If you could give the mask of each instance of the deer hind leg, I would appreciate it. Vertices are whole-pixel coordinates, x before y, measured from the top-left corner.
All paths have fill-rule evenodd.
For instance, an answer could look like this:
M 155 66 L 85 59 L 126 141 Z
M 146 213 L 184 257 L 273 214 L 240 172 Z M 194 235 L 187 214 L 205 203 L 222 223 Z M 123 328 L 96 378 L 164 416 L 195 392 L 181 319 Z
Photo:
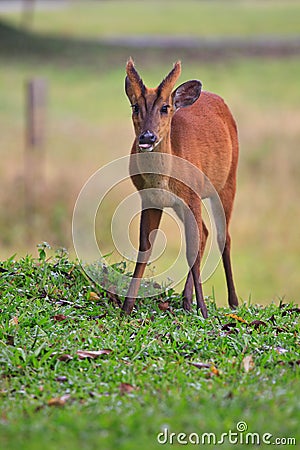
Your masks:
M 207 309 L 204 300 L 200 276 L 201 245 L 202 231 L 201 206 L 201 202 L 199 198 L 192 203 L 188 215 L 186 212 L 184 219 L 186 242 L 186 253 L 191 275 L 188 275 L 187 284 L 187 294 L 191 295 L 192 291 L 192 286 L 191 279 L 192 279 L 195 289 L 197 305 L 197 309 L 200 309 L 204 318 L 207 318 Z M 183 304 L 187 307 L 190 307 L 189 300 Z
M 162 209 L 149 208 L 147 209 L 143 209 L 141 214 L 140 229 L 140 238 L 138 260 L 136 264 L 132 279 L 130 284 L 128 290 L 122 309 L 125 314 L 130 314 L 133 309 L 143 275 L 151 254 L 152 246 L 154 243 L 155 235 L 161 221 Z M 153 231 L 154 235 L 151 234 Z
M 232 266 L 231 261 L 231 237 L 229 231 L 229 225 L 233 206 L 235 191 L 235 184 L 227 182 L 222 191 L 219 192 L 219 196 L 223 206 L 226 220 L 225 235 L 226 236 L 220 235 L 217 224 L 218 243 L 222 254 L 222 260 L 224 268 L 226 278 L 228 294 L 228 303 L 231 308 L 234 309 L 238 306 L 238 298 L 236 293 L 235 286 L 233 278 Z M 213 207 L 213 201 L 212 204 Z
M 192 271 L 190 270 L 189 270 L 183 292 L 183 308 L 187 311 L 191 311 L 194 286 Z M 200 255 L 202 257 L 203 257 L 208 235 L 208 230 L 204 222 L 202 220 L 201 248 Z

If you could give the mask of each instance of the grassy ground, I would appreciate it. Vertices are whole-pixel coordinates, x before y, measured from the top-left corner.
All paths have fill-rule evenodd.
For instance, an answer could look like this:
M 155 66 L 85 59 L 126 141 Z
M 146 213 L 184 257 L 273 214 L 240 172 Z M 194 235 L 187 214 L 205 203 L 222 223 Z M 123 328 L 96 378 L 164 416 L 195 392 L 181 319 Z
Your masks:
M 0 227 L 0 367 L 0 447 L 10 450 L 61 449 L 158 449 L 157 435 L 166 428 L 176 434 L 172 447 L 179 447 L 178 433 L 187 433 L 192 440 L 204 433 L 215 433 L 217 441 L 222 433 L 237 432 L 238 422 L 246 422 L 249 433 L 272 434 L 269 442 L 275 445 L 275 439 L 299 439 L 299 308 L 288 302 L 298 302 L 300 289 L 298 269 L 300 263 L 299 216 L 299 95 L 300 57 L 275 59 L 267 52 L 263 58 L 238 58 L 226 48 L 214 53 L 198 50 L 132 49 L 128 47 L 110 47 L 80 39 L 124 33 L 190 34 L 200 36 L 250 36 L 279 34 L 284 36 L 299 33 L 299 2 L 278 2 L 171 2 L 146 2 L 74 2 L 69 10 L 36 14 L 32 33 L 19 29 L 20 15 L 7 15 L 0 20 L 0 158 L 0 200 L 1 204 Z M 147 84 L 156 85 L 178 58 L 183 62 L 182 80 L 200 77 L 205 88 L 221 94 L 229 104 L 238 122 L 241 146 L 237 197 L 232 225 L 234 270 L 241 306 L 233 317 L 227 308 L 216 308 L 226 304 L 225 285 L 221 268 L 204 288 L 209 296 L 214 288 L 215 297 L 207 298 L 209 318 L 206 322 L 195 313 L 187 314 L 182 310 L 180 296 L 172 291 L 155 300 L 145 299 L 131 318 L 121 318 L 115 300 L 89 283 L 76 264 L 60 251 L 49 260 L 42 247 L 36 252 L 35 243 L 43 240 L 72 249 L 71 224 L 73 206 L 82 185 L 102 165 L 129 152 L 133 134 L 130 122 L 130 109 L 123 90 L 125 61 L 131 53 Z M 47 136 L 44 161 L 38 175 L 41 179 L 39 211 L 30 230 L 26 224 L 24 181 L 24 82 L 35 75 L 48 80 Z M 175 236 L 173 223 L 165 222 L 167 236 Z M 170 239 L 170 259 L 177 251 L 177 241 Z M 223 448 L 238 446 L 227 435 Z M 239 446 L 246 440 L 247 434 L 238 431 Z M 119 193 L 129 194 L 133 188 L 121 186 Z M 112 208 L 108 206 L 104 216 L 108 218 Z M 37 259 L 27 256 L 28 252 L 39 255 Z M 17 252 L 18 257 L 5 259 Z
M 209 318 L 205 321 L 195 312 L 187 315 L 181 308 L 180 296 L 171 291 L 157 300 L 144 299 L 132 317 L 122 318 L 114 299 L 89 283 L 76 264 L 71 262 L 62 250 L 50 258 L 42 245 L 38 260 L 28 256 L 18 261 L 11 259 L 1 262 L 0 292 L 1 324 L 0 330 L 1 396 L 0 447 L 9 450 L 62 449 L 138 449 L 143 445 L 150 449 L 159 448 L 157 437 L 164 429 L 175 448 L 181 446 L 176 440 L 203 439 L 205 444 L 221 441 L 221 433 L 236 433 L 224 438 L 223 448 L 234 448 L 237 437 L 240 444 L 259 441 L 264 449 L 263 436 L 271 445 L 278 438 L 283 445 L 289 439 L 299 440 L 299 402 L 296 394 L 299 390 L 299 308 L 289 304 L 272 304 L 265 308 L 245 303 L 234 314 L 226 308 L 217 309 L 214 299 L 207 299 Z M 241 422 L 246 423 L 247 431 L 243 431 Z M 186 432 L 186 437 L 177 435 Z M 213 433 L 210 437 L 202 433 Z M 160 435 L 162 443 L 165 435 Z

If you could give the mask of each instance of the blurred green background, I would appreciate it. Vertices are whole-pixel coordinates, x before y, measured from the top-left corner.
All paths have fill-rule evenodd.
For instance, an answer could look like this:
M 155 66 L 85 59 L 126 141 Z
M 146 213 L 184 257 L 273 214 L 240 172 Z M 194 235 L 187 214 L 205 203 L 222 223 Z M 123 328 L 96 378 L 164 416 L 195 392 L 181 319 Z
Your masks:
M 200 78 L 205 89 L 218 93 L 229 104 L 238 124 L 240 139 L 240 155 L 237 196 L 231 227 L 233 246 L 233 262 L 237 289 L 241 299 L 261 303 L 269 303 L 284 298 L 298 302 L 300 287 L 300 235 L 299 230 L 300 156 L 300 1 L 189 1 L 90 1 L 46 2 L 35 0 L 33 11 L 24 12 L 26 2 L 15 2 L 16 8 L 7 8 L 7 2 L 0 1 L 0 149 L 1 155 L 0 178 L 0 246 L 1 258 L 35 252 L 37 243 L 47 241 L 53 246 L 65 246 L 73 256 L 71 226 L 74 204 L 82 186 L 97 169 L 114 159 L 129 154 L 133 137 L 129 104 L 124 92 L 124 67 L 128 56 L 133 56 L 146 84 L 156 86 L 179 58 L 183 66 L 181 81 L 193 78 Z M 45 79 L 48 85 L 45 130 L 45 142 L 38 174 L 30 180 L 39 193 L 38 207 L 29 221 L 26 211 L 27 200 L 24 186 L 26 179 L 25 134 L 25 81 L 35 77 Z M 226 288 L 221 266 L 203 288 L 208 296 L 214 290 L 218 304 L 226 304 Z M 178 234 L 173 233 L 174 223 L 165 219 L 163 226 L 170 245 L 169 255 L 176 254 Z M 108 238 L 111 207 L 107 205 L 107 217 L 102 218 L 107 253 L 112 250 Z M 123 196 L 135 191 L 128 182 L 122 191 Z M 131 230 L 132 239 L 137 242 L 137 219 Z

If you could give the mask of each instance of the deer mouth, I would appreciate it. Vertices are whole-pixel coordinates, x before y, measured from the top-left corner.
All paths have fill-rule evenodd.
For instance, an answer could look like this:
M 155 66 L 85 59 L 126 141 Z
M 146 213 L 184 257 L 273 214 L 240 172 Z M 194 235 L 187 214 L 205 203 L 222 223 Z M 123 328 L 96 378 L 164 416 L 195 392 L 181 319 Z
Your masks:
M 162 138 L 153 144 L 147 143 L 139 143 L 138 146 L 140 151 L 143 152 L 150 152 L 154 150 L 160 143 L 162 139 Z
M 154 145 L 153 144 L 149 144 L 145 143 L 143 144 L 139 144 L 138 146 L 140 151 L 144 152 L 148 152 L 153 151 L 154 147 Z

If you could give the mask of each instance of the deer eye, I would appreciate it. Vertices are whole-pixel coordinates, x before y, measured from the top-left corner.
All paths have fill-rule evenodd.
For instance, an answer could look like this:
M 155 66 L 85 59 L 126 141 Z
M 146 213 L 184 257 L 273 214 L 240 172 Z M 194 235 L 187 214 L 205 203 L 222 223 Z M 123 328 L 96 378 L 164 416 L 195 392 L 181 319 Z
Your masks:
M 170 105 L 163 105 L 160 111 L 162 115 L 163 114 L 167 114 L 168 112 L 168 108 L 170 108 Z
M 134 104 L 133 106 L 132 104 L 132 109 L 134 114 L 138 114 L 140 110 L 139 106 L 137 105 L 139 104 Z

